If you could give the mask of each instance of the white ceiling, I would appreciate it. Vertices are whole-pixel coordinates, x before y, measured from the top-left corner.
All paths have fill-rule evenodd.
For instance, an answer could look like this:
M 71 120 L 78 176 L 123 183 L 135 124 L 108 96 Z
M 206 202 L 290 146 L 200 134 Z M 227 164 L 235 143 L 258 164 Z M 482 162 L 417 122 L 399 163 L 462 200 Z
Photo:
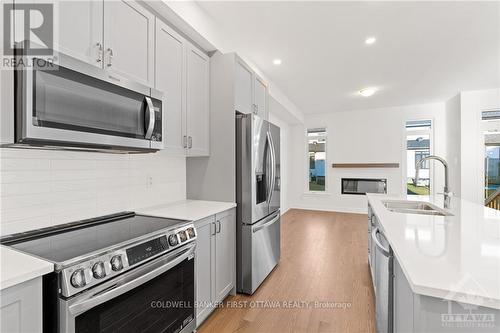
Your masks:
M 305 113 L 320 113 L 444 101 L 461 91 L 500 87 L 500 2 L 313 2 L 223 1 L 219 2 L 203 1 L 198 3 L 231 38 L 236 51 L 248 58 L 255 64 Z M 375 87 L 380 90 L 372 97 L 365 98 L 358 95 L 356 91 L 366 87 Z M 371 46 L 364 45 L 364 39 L 369 36 L 375 36 L 378 41 Z M 279 57 L 283 62 L 281 66 L 274 66 L 271 61 Z

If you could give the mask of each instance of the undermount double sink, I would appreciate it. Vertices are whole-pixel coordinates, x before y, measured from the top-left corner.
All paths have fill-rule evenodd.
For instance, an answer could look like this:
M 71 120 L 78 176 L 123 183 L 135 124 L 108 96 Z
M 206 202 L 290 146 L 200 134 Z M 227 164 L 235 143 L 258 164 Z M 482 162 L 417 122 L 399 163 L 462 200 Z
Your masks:
M 398 200 L 386 200 L 382 202 L 387 209 L 392 212 L 402 213 L 409 214 L 434 215 L 441 216 L 452 216 L 452 214 L 443 209 L 429 203 L 425 202 L 416 201 Z

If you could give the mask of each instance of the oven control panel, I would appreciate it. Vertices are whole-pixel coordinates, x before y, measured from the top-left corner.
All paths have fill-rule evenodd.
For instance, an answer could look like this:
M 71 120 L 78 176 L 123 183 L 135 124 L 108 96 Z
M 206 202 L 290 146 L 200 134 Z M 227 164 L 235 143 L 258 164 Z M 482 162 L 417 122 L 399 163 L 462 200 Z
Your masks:
M 160 237 L 149 241 L 148 241 L 127 249 L 126 252 L 129 264 L 133 265 L 149 258 L 155 255 L 164 251 L 168 250 L 169 246 L 168 245 L 167 237 L 168 236 L 164 235 Z
M 68 297 L 73 295 L 111 278 L 126 271 L 143 262 L 184 245 L 196 239 L 196 230 L 193 225 L 188 225 L 183 227 L 170 230 L 151 239 L 141 242 L 137 242 L 119 249 L 111 251 L 99 256 L 64 269 L 61 272 L 62 276 L 61 295 Z

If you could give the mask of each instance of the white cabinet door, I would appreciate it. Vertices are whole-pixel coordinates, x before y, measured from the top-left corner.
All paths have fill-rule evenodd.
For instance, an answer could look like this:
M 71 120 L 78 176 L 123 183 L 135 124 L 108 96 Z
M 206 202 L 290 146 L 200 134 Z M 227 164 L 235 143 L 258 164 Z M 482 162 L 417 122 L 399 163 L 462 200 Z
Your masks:
M 266 120 L 268 119 L 267 104 L 268 106 L 267 95 L 268 97 L 267 84 L 259 76 L 255 75 L 254 84 L 254 102 L 257 115 Z
M 32 333 L 42 332 L 42 278 L 39 277 L 0 291 L 0 332 L 19 333 L 23 333 L 34 332 Z
M 196 274 L 196 299 L 197 303 L 196 312 L 197 323 L 199 324 L 210 314 L 213 309 L 210 304 L 214 299 L 214 286 L 215 281 L 214 277 L 215 271 L 213 267 L 214 265 L 213 255 L 215 246 L 215 217 L 214 216 L 195 222 L 197 232 L 196 249 Z
M 207 55 L 188 43 L 186 60 L 187 80 L 186 106 L 187 118 L 188 152 L 188 156 L 209 156 L 209 130 L 210 126 L 209 121 L 209 59 Z
M 236 111 L 247 114 L 254 112 L 253 93 L 253 71 L 240 59 L 236 57 L 235 70 L 235 82 L 234 91 L 235 105 Z
M 148 85 L 153 86 L 154 82 L 154 15 L 149 12 L 137 3 L 132 1 L 117 0 L 115 1 L 104 1 L 104 42 L 105 54 L 104 56 L 106 68 L 119 76 L 139 82 Z
M 164 148 L 170 152 L 181 155 L 185 155 L 185 150 L 183 137 L 186 129 L 185 96 L 186 91 L 185 78 L 185 39 L 183 38 L 163 22 L 157 19 L 156 21 L 155 76 L 155 88 L 163 92 L 163 140 Z
M 56 0 L 55 12 L 56 18 L 54 24 L 54 28 L 58 33 L 58 43 L 54 46 L 58 51 L 98 67 L 103 67 L 103 1 L 95 1 L 91 0 L 83 1 L 64 1 Z
M 234 210 L 233 210 L 216 215 L 216 243 L 215 248 L 216 258 L 215 262 L 216 270 L 215 279 L 216 301 L 222 301 L 229 292 L 234 287 L 234 283 L 235 259 L 234 252 L 235 254 L 235 221 Z

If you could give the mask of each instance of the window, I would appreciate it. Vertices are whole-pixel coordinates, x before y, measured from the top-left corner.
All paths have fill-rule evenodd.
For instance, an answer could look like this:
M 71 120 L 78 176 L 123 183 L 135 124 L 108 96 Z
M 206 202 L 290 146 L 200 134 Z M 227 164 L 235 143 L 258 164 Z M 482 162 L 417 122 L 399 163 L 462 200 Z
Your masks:
M 308 149 L 307 153 L 308 167 L 308 190 L 311 191 L 318 192 L 325 191 L 326 187 L 326 144 L 327 136 L 326 129 L 322 128 L 323 129 L 309 129 L 307 132 L 307 139 Z
M 431 142 L 432 124 L 431 120 L 420 120 L 416 121 L 406 121 L 406 145 L 407 167 L 406 184 L 407 194 L 420 195 L 430 195 L 430 165 L 429 161 L 424 162 L 419 173 L 419 180 L 417 184 L 414 184 L 416 165 L 420 160 L 430 155 L 431 155 Z
M 488 111 L 483 111 L 482 116 L 483 120 L 482 125 L 484 149 L 484 170 L 484 195 L 485 205 L 495 209 L 500 210 L 500 110 L 492 110 Z
M 418 151 L 415 151 L 415 164 L 417 164 L 421 160 L 426 157 L 430 156 L 429 150 L 422 150 Z M 422 166 L 421 168 L 422 170 L 427 169 L 429 169 L 429 161 L 425 161 Z

